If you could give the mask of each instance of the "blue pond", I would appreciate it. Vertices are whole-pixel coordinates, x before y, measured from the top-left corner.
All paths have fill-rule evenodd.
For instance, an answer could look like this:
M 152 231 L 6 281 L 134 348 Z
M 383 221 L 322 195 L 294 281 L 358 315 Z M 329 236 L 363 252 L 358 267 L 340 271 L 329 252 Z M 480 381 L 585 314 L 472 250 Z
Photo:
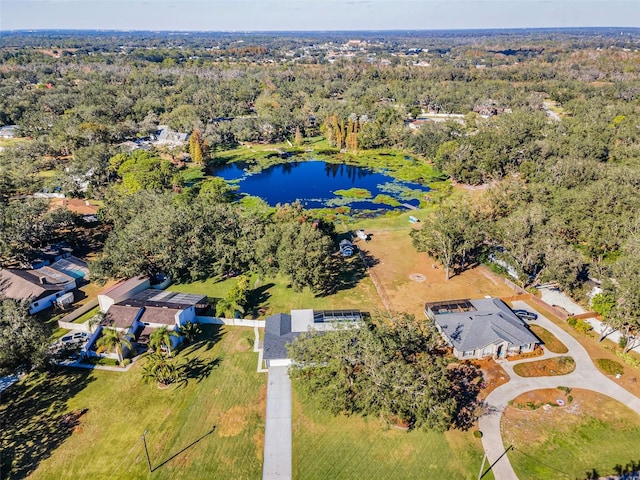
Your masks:
M 356 188 L 367 189 L 372 195 L 372 199 L 381 194 L 391 196 L 400 202 L 417 206 L 422 195 L 430 190 L 428 186 L 415 183 L 398 181 L 386 174 L 378 173 L 366 168 L 339 164 L 332 164 L 321 161 L 309 161 L 276 165 L 254 174 L 247 174 L 247 165 L 241 162 L 220 166 L 210 172 L 229 181 L 237 181 L 240 193 L 260 197 L 271 205 L 291 203 L 298 199 L 305 208 L 313 208 L 334 207 L 346 205 L 356 210 L 389 210 L 395 208 L 388 205 L 377 203 L 367 200 L 341 197 L 332 193 L 337 190 Z

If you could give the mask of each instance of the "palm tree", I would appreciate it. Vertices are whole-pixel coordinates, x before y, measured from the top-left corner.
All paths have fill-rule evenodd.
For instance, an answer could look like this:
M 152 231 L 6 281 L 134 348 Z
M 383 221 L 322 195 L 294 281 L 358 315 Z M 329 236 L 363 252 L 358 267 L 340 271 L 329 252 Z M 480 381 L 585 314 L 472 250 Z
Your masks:
M 167 348 L 168 356 L 171 356 L 171 337 L 177 337 L 178 333 L 174 331 L 170 331 L 165 325 L 155 330 L 150 334 L 149 339 L 149 343 L 150 347 L 157 351 L 161 350 L 163 345 Z
M 159 386 L 167 386 L 182 380 L 186 380 L 184 372 L 184 365 L 177 365 L 175 364 L 163 355 L 156 353 L 152 353 L 148 356 L 143 368 L 143 373 L 142 373 L 144 381 L 155 380 Z
M 98 352 L 115 350 L 118 357 L 119 364 L 123 364 L 123 345 L 130 349 L 132 347 L 131 342 L 126 336 L 124 336 L 114 328 L 104 328 L 100 337 L 97 342 Z
M 198 334 L 199 335 L 202 331 L 200 326 L 196 323 L 190 321 L 180 326 L 180 333 L 185 336 L 185 337 L 188 342 L 192 342 Z

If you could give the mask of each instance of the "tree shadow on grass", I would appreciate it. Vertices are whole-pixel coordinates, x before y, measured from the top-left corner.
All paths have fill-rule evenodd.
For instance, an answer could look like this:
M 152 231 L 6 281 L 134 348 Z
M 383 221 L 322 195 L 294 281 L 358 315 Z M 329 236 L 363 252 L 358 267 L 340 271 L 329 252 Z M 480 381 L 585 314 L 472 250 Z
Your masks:
M 198 383 L 207 378 L 215 368 L 219 366 L 221 362 L 221 358 L 220 357 L 204 361 L 199 358 L 192 359 L 188 361 L 184 368 L 184 373 L 187 380 L 194 380 Z
M 271 296 L 268 290 L 276 285 L 273 283 L 267 283 L 256 288 L 251 291 L 248 297 L 248 305 L 246 311 L 246 315 L 252 318 L 257 318 L 267 312 L 261 305 L 264 305 Z
M 41 461 L 49 457 L 80 426 L 82 417 L 86 413 L 87 409 L 68 412 L 67 401 L 85 388 L 93 379 L 91 370 L 77 369 L 63 369 L 54 373 L 31 373 L 2 393 L 2 403 L 0 407 L 1 450 L 0 471 L 2 479 L 12 479 L 25 478 L 35 471 Z
M 224 334 L 222 330 L 223 325 L 209 324 L 199 324 L 202 331 L 195 339 L 192 343 L 182 348 L 181 352 L 184 356 L 192 353 L 204 347 L 204 351 L 209 351 L 221 340 Z

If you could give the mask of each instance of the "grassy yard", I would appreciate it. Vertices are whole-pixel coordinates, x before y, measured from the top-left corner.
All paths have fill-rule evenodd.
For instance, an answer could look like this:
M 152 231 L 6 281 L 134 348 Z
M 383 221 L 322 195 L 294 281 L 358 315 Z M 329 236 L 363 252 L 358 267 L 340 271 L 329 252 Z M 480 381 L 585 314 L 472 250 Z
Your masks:
M 298 293 L 289 287 L 287 279 L 281 275 L 271 278 L 251 274 L 250 284 L 253 290 L 250 296 L 250 304 L 244 318 L 262 318 L 275 313 L 288 312 L 292 309 L 359 309 L 369 312 L 382 309 L 382 304 L 370 279 L 364 275 L 364 269 L 358 257 L 346 259 L 345 270 L 340 280 L 341 284 L 337 292 L 327 296 L 317 296 L 307 288 Z M 168 290 L 207 295 L 211 300 L 224 297 L 237 280 L 232 278 L 222 281 L 211 279 L 201 282 L 195 282 L 171 285 Z
M 542 327 L 537 325 L 529 324 L 531 330 L 543 343 L 545 348 L 551 352 L 556 353 L 567 353 L 569 349 L 550 332 Z
M 543 360 L 521 363 L 514 366 L 514 372 L 521 377 L 558 376 L 569 374 L 575 370 L 575 361 L 572 357 L 564 356 L 559 357 L 555 357 Z
M 183 478 L 249 479 L 260 478 L 262 469 L 266 376 L 255 372 L 257 357 L 251 350 L 253 329 L 205 327 L 205 331 L 195 344 L 187 347 L 177 355 L 180 361 L 191 360 L 188 385 L 161 390 L 154 384 L 143 384 L 140 364 L 135 364 L 128 373 L 69 369 L 55 375 L 30 375 L 3 393 L 0 415 L 2 419 L 2 476 L 9 479 L 29 477 L 35 479 L 85 478 L 149 478 L 160 479 Z M 141 437 L 145 429 L 154 472 L 149 474 Z
M 638 443 L 640 436 L 640 417 L 624 405 L 608 397 L 589 391 L 572 389 L 573 402 L 565 407 L 533 410 L 522 410 L 507 406 L 501 423 L 505 445 L 513 444 L 515 448 L 508 456 L 519 479 L 524 480 L 555 480 L 585 478 L 585 473 L 595 471 L 601 476 L 613 474 L 615 465 L 625 466 L 631 461 L 637 461 L 640 454 Z
M 399 478 L 397 479 L 476 479 L 483 454 L 480 440 L 472 436 L 471 432 L 450 431 L 445 433 L 429 432 L 421 430 L 407 432 L 387 427 L 377 418 L 334 416 L 318 409 L 312 401 L 294 390 L 293 400 L 293 479 L 320 480 Z M 493 478 L 490 473 L 484 479 Z

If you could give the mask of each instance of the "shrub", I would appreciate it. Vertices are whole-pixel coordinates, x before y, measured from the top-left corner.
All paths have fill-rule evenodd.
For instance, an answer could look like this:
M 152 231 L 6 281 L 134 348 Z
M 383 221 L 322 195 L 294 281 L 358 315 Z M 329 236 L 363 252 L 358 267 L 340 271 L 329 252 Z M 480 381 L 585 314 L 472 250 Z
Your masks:
M 627 346 L 628 340 L 628 338 L 624 336 L 620 336 L 618 343 L 619 347 L 622 349 L 623 349 Z
M 576 324 L 575 329 L 580 332 L 585 334 L 592 330 L 593 328 L 589 323 L 584 320 L 580 319 L 578 319 Z
M 620 363 L 613 360 L 607 359 L 597 359 L 596 362 L 598 367 L 604 372 L 609 375 L 616 375 L 624 373 L 624 367 Z
M 566 395 L 570 394 L 571 390 L 571 388 L 564 386 L 558 386 L 557 389 L 563 391 Z
M 569 317 L 567 320 L 567 322 L 569 325 L 570 326 L 575 328 L 575 327 L 577 323 L 577 319 L 576 319 L 573 317 Z
M 129 358 L 125 358 L 123 361 L 123 366 L 127 366 L 131 364 L 131 359 Z
M 567 404 L 571 404 L 573 401 L 573 399 L 572 395 L 568 395 L 567 398 Z
M 473 432 L 473 436 L 476 438 L 481 438 L 483 437 L 483 433 L 481 431 L 477 430 Z

